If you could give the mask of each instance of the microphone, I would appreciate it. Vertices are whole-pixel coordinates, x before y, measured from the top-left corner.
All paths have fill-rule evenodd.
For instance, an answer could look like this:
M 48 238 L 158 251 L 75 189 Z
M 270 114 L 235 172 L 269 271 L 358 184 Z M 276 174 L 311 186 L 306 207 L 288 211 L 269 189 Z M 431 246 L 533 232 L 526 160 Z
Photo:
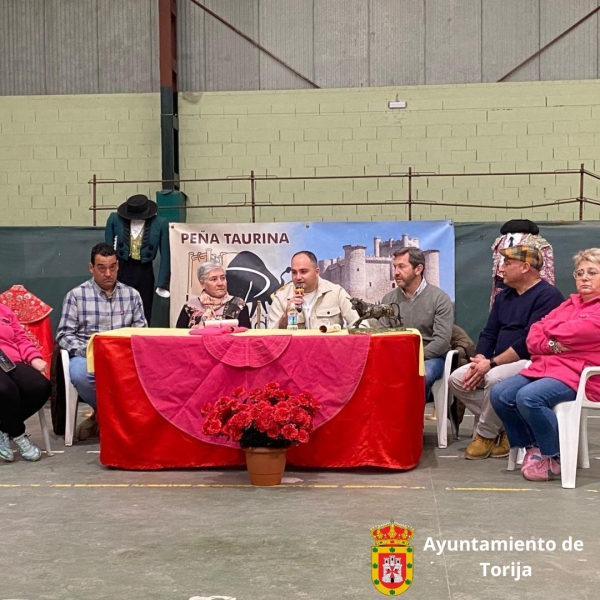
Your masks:
M 304 296 L 305 292 L 304 285 L 304 283 L 296 283 L 294 284 L 295 290 L 295 295 L 299 295 Z M 302 301 L 300 304 L 296 304 L 296 308 L 299 313 L 302 309 L 303 305 Z
M 244 306 L 242 299 L 232 298 L 225 306 L 223 313 L 223 320 L 237 319 L 238 315 L 242 310 Z M 240 303 L 242 304 L 240 307 Z M 235 301 L 238 300 L 238 302 Z

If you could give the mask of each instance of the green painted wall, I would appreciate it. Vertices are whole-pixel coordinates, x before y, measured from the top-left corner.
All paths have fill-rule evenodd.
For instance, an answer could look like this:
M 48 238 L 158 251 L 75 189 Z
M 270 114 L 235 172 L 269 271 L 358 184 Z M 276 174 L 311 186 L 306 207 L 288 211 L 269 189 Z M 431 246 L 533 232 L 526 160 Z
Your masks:
M 91 247 L 96 243 L 103 240 L 103 230 L 99 228 L 71 228 L 41 227 L 33 228 L 7 227 L 0 230 L 0 293 L 14 284 L 21 284 L 55 308 L 51 316 L 54 331 L 58 323 L 63 298 L 68 290 L 90 277 L 87 266 Z M 457 223 L 455 228 L 456 240 L 456 321 L 475 339 L 487 320 L 491 283 L 491 244 L 499 234 L 500 223 L 483 223 L 467 224 Z M 540 233 L 554 245 L 557 285 L 564 295 L 574 292 L 572 256 L 580 249 L 600 245 L 600 222 L 583 223 L 540 224 Z M 155 296 L 155 307 L 153 313 L 153 326 L 168 326 L 168 301 Z
M 180 99 L 181 178 L 223 178 L 249 175 L 251 170 L 269 176 L 383 175 L 406 172 L 409 166 L 421 172 L 476 173 L 532 171 L 578 168 L 583 162 L 590 171 L 600 172 L 600 80 L 576 81 L 250 92 L 182 93 Z M 93 174 L 106 179 L 160 179 L 160 130 L 158 94 L 101 95 L 0 97 L 0 206 L 3 225 L 91 225 L 91 189 L 88 183 Z M 458 222 L 502 221 L 523 215 L 539 221 L 577 220 L 578 205 L 555 202 L 580 195 L 578 175 L 552 175 L 420 179 L 414 183 L 416 199 L 434 203 L 414 208 L 414 219 L 453 219 Z M 355 206 L 327 207 L 324 203 L 383 202 L 406 199 L 406 182 L 387 179 L 304 180 L 282 181 L 274 180 L 257 183 L 258 219 L 265 221 L 330 220 L 407 220 L 407 208 L 395 206 Z M 250 220 L 249 208 L 230 206 L 250 201 L 249 183 L 235 180 L 182 184 L 194 207 L 188 211 L 188 222 L 240 222 Z M 110 210 L 134 192 L 153 194 L 161 184 L 105 184 L 98 187 L 98 203 Z M 598 186 L 588 178 L 584 195 L 599 199 Z M 585 219 L 600 219 L 600 206 L 586 206 Z M 407 109 L 388 110 L 388 100 L 406 100 Z M 440 202 L 468 204 L 460 208 L 440 206 Z M 108 211 L 98 213 L 98 224 L 104 224 Z M 550 206 L 534 208 L 531 203 L 550 202 Z M 283 208 L 268 207 L 268 203 L 285 204 Z

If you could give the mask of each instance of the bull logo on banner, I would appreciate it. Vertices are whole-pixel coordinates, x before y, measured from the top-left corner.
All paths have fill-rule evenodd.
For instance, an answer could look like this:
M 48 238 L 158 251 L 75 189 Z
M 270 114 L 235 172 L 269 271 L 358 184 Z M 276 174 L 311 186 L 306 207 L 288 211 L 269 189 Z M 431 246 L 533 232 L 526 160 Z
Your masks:
M 271 272 L 260 257 L 253 252 L 247 251 L 237 253 L 223 253 L 217 257 L 211 256 L 209 252 L 190 253 L 190 263 L 188 287 L 190 295 L 199 295 L 201 291 L 195 274 L 199 265 L 212 258 L 216 258 L 221 261 L 226 272 L 228 288 L 228 292 L 232 295 L 241 298 L 247 303 L 252 305 L 250 319 L 254 316 L 258 303 L 262 305 L 264 311 L 268 310 L 266 305 L 272 302 L 271 295 L 285 283 L 282 277 L 291 271 L 289 267 L 280 274 L 279 281 Z

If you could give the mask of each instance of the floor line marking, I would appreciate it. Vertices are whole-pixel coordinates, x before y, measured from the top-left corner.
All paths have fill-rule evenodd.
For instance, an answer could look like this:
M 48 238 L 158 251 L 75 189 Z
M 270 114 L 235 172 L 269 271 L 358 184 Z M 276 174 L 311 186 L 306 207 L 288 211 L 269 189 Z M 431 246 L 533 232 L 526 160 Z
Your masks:
M 50 483 L 46 486 L 53 488 L 155 488 L 159 489 L 164 488 L 223 488 L 256 487 L 251 484 L 246 484 L 194 483 Z M 276 487 L 287 488 L 335 489 L 399 489 L 422 490 L 428 489 L 424 486 L 391 485 L 341 484 L 281 484 Z M 1 483 L 0 488 L 38 487 L 42 487 L 43 484 L 15 484 Z
M 89 488 L 129 488 L 160 489 L 181 488 L 185 489 L 198 488 L 256 488 L 252 484 L 190 483 L 49 483 L 45 484 L 35 483 L 0 483 L 0 489 L 29 488 L 40 488 L 44 487 L 55 488 L 69 488 L 76 489 Z M 299 488 L 304 489 L 390 489 L 425 490 L 430 489 L 424 486 L 390 485 L 326 484 L 281 484 L 275 487 L 289 489 Z M 445 491 L 470 492 L 541 492 L 543 489 L 527 488 L 481 487 L 451 487 L 447 486 Z M 600 493 L 599 489 L 584 489 L 588 493 Z
M 77 484 L 72 484 L 72 487 L 78 488 L 81 487 L 108 487 L 113 488 L 126 487 L 130 487 L 131 484 L 126 483 L 118 484 L 119 483 L 111 484 L 97 484 L 93 483 L 87 484 L 79 484 L 75 483 Z
M 368 488 L 387 489 L 427 489 L 423 486 L 417 486 L 395 485 L 352 485 L 342 485 L 341 487 L 348 489 L 361 489 L 365 488 L 370 489 Z
M 445 489 L 448 491 L 487 491 L 510 492 L 526 492 L 533 491 L 537 492 L 542 491 L 537 489 L 531 488 L 509 488 L 487 487 L 446 487 Z

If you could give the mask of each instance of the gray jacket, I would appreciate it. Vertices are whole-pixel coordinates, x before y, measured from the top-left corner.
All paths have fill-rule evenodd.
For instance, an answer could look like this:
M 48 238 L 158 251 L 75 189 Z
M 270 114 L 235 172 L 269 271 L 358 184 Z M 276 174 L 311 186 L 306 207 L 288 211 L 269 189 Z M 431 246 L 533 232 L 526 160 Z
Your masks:
M 408 299 L 400 288 L 396 288 L 383 297 L 382 303 L 393 303 L 398 304 L 403 327 L 419 329 L 422 336 L 424 348 L 424 358 L 426 359 L 442 356 L 450 350 L 450 343 L 454 321 L 454 311 L 452 303 L 448 295 L 439 288 L 428 283 L 416 298 Z M 381 318 L 378 326 L 391 327 L 388 318 Z

